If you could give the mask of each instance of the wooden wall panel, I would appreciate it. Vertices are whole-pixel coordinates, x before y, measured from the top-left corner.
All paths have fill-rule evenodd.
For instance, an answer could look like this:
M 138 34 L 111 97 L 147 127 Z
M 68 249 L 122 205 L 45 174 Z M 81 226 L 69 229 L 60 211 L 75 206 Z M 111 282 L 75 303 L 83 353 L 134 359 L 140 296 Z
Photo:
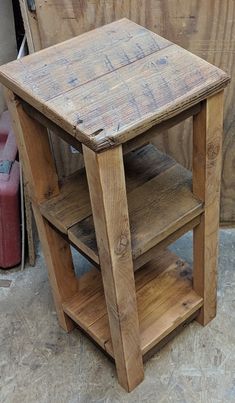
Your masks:
M 104 24 L 125 16 L 182 46 L 228 72 L 232 76 L 232 81 L 225 95 L 225 126 L 223 171 L 222 178 L 221 219 L 224 223 L 235 222 L 235 95 L 235 0 L 229 0 L 98 0 L 35 0 L 40 35 L 42 46 L 46 47 Z M 160 148 L 167 151 L 187 167 L 191 167 L 191 139 L 190 122 L 186 122 L 178 127 L 173 129 L 159 137 L 156 142 Z M 59 140 L 54 140 L 54 153 L 59 166 L 60 175 L 66 174 L 75 170 L 82 163 L 80 155 L 71 155 L 69 147 L 65 148 Z M 63 163 L 66 168 L 61 168 Z

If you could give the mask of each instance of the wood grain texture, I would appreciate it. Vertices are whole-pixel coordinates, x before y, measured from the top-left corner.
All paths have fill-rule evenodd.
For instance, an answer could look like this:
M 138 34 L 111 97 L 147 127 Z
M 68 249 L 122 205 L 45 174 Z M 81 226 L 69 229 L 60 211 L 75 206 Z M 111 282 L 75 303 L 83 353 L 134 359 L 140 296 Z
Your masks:
M 83 151 L 93 215 L 97 239 L 101 269 L 113 348 L 119 383 L 128 391 L 133 390 L 144 378 L 142 357 L 140 347 L 140 340 L 133 267 L 131 251 L 130 232 L 122 150 L 121 146 L 98 155 L 83 145 Z
M 29 103 L 88 147 L 97 152 L 119 145 L 141 134 L 155 125 L 175 116 L 225 87 L 230 80 L 226 73 L 178 46 L 127 19 L 122 19 L 42 51 L 6 65 L 0 68 L 0 81 Z
M 205 101 L 203 104 L 202 111 L 194 117 L 193 140 L 193 193 L 203 201 L 205 210 L 200 223 L 194 230 L 194 265 L 193 288 L 199 295 L 203 297 L 204 303 L 198 318 L 199 322 L 205 325 L 216 316 L 217 289 L 218 240 L 219 222 L 220 193 L 221 175 L 222 147 L 223 117 L 223 91 Z
M 86 176 L 85 169 L 83 168 L 61 182 L 60 191 L 58 195 L 40 204 L 40 208 L 43 215 L 55 226 L 62 232 L 67 233 L 68 229 L 78 222 L 88 217 L 91 213 L 90 201 Z M 151 145 L 147 145 L 141 149 L 131 152 L 124 156 L 124 162 L 126 181 L 127 191 L 128 193 L 152 179 L 153 179 L 161 173 L 175 164 L 174 160 L 162 153 L 157 151 L 155 147 Z
M 29 53 L 32 53 L 41 49 L 42 45 L 40 35 L 39 28 L 36 11 L 30 11 L 27 2 L 27 0 L 19 0 L 20 7 L 24 25 L 25 33 L 26 33 L 27 43 L 29 51 Z
M 74 323 L 64 312 L 62 305 L 66 300 L 76 294 L 79 288 L 78 280 L 75 275 L 72 257 L 69 243 L 64 240 L 57 231 L 51 227 L 45 218 L 43 218 L 36 204 L 32 203 L 33 210 L 41 244 L 46 263 L 50 283 L 53 295 L 56 312 L 60 326 L 67 332 L 71 331 L 74 327 Z
M 71 0 L 52 0 L 45 2 L 41 0 L 36 0 L 36 11 L 41 39 L 42 47 L 47 47 L 123 17 L 127 17 L 192 52 L 228 72 L 232 79 L 231 83 L 226 91 L 225 102 L 225 124 L 224 129 L 222 189 L 221 194 L 221 220 L 227 225 L 235 221 L 235 173 L 234 169 L 235 143 L 234 138 L 235 94 L 234 90 L 235 82 L 235 39 L 235 4 L 233 0 L 211 0 L 205 1 L 189 0 L 124 0 L 120 1 L 110 0 L 87 0 L 80 2 L 75 2 Z M 166 132 L 156 140 L 156 144 L 169 153 L 188 168 L 192 167 L 192 133 L 189 122 L 185 122 L 178 127 Z M 58 156 L 58 165 L 60 169 L 61 175 L 68 174 L 78 169 L 81 156 L 72 154 L 69 149 L 59 140 L 54 141 L 56 161 Z
M 62 308 L 62 304 L 67 298 L 72 296 L 77 290 L 77 280 L 73 269 L 73 265 L 70 248 L 69 244 L 56 232 L 42 216 L 37 204 L 59 193 L 58 181 L 49 145 L 47 130 L 37 122 L 31 119 L 24 111 L 21 104 L 15 98 L 14 94 L 7 89 L 5 92 L 8 108 L 10 112 L 12 123 L 18 146 L 21 160 L 23 164 L 25 178 L 28 183 L 27 185 L 33 202 L 33 208 L 38 231 L 43 251 L 46 261 L 56 309 L 60 325 L 66 330 L 70 332 L 74 325 L 70 318 L 64 312 Z
M 140 328 L 141 351 L 143 356 L 149 351 L 202 306 L 203 300 L 192 289 L 191 270 L 188 265 L 173 254 L 168 251 L 166 251 L 150 262 L 141 270 L 135 274 L 135 280 Z M 63 304 L 65 312 L 89 335 L 106 351 L 112 356 L 114 356 L 109 327 L 107 311 L 102 283 L 101 274 L 96 270 L 94 270 L 84 276 L 80 281 L 81 286 L 79 293 Z
M 23 110 L 22 106 L 11 91 L 5 88 L 5 96 L 8 108 L 11 116 L 12 124 L 15 133 L 23 167 L 27 182 L 27 187 L 31 198 L 39 203 L 46 200 L 59 193 L 58 180 L 53 159 L 51 154 L 47 131 L 46 129 L 37 122 L 29 117 Z
M 191 173 L 177 163 L 174 166 L 164 171 L 158 176 L 132 191 L 128 195 L 128 207 L 130 223 L 132 253 L 133 259 L 136 259 L 153 247 L 199 215 L 203 212 L 203 206 L 199 199 L 194 198 L 191 191 Z M 98 257 L 95 231 L 92 216 L 90 216 L 68 229 L 68 237 L 77 247 L 86 253 L 92 258 L 96 255 L 96 261 L 98 264 Z
M 152 145 L 148 145 L 124 156 L 124 162 L 127 190 L 128 208 L 130 220 L 132 253 L 134 259 L 138 258 L 164 239 L 168 237 L 176 231 L 202 213 L 203 207 L 201 202 L 193 196 L 192 191 L 191 173 L 169 157 L 159 151 Z M 96 238 L 92 216 L 87 182 L 84 170 L 80 170 L 77 174 L 73 174 L 61 187 L 59 195 L 41 204 L 40 209 L 42 213 L 54 226 L 67 235 L 71 242 L 92 259 L 95 263 L 99 264 Z

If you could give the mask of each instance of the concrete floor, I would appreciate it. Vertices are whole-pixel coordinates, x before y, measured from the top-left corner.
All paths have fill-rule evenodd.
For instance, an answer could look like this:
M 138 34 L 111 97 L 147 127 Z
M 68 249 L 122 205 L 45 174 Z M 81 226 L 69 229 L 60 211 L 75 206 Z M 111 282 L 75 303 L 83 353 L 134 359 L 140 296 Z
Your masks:
M 0 403 L 27 403 L 38 402 L 42 403 L 111 402 L 137 402 L 224 403 L 235 402 L 235 230 L 222 230 L 220 240 L 220 254 L 218 304 L 218 315 L 205 329 L 195 322 L 190 325 L 178 336 L 145 364 L 145 380 L 129 395 L 117 384 L 114 366 L 89 340 L 77 330 L 68 335 L 58 326 L 43 258 L 39 253 L 36 268 L 29 267 L 22 272 L 16 270 L 5 272 L 0 270 L 0 279 L 12 279 L 11 288 L 0 288 Z M 191 262 L 191 234 L 188 234 L 175 243 L 173 250 Z M 81 266 L 81 259 L 76 254 L 75 259 L 77 265 Z M 83 261 L 84 271 L 88 265 Z

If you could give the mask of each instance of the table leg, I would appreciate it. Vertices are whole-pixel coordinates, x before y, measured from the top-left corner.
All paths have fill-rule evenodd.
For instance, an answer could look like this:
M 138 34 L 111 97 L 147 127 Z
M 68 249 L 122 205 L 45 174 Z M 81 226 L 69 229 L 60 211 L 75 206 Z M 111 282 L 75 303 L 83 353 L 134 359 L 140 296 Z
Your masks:
M 66 331 L 71 330 L 74 325 L 72 320 L 63 312 L 62 304 L 66 299 L 74 295 L 78 287 L 78 283 L 74 271 L 70 248 L 68 244 L 47 222 L 42 216 L 38 207 L 41 202 L 59 193 L 58 180 L 56 171 L 49 144 L 47 129 L 31 118 L 25 113 L 20 103 L 11 91 L 6 90 L 5 94 L 15 133 L 29 193 L 31 198 L 40 239 L 47 266 L 55 304 L 60 324 Z
M 201 112 L 194 116 L 193 125 L 193 193 L 204 202 L 205 211 L 201 218 L 201 222 L 194 230 L 194 262 L 193 285 L 194 289 L 204 300 L 204 304 L 199 314 L 198 319 L 199 323 L 205 325 L 215 317 L 216 313 L 217 287 L 217 270 L 218 248 L 219 214 L 222 149 L 223 111 L 223 91 L 203 101 Z
M 142 381 L 144 376 L 142 356 L 140 346 L 140 338 L 136 296 L 131 249 L 130 231 L 122 151 L 122 146 L 97 154 L 83 145 L 83 151 L 93 214 L 104 288 L 115 360 L 119 382 L 126 390 L 131 391 Z

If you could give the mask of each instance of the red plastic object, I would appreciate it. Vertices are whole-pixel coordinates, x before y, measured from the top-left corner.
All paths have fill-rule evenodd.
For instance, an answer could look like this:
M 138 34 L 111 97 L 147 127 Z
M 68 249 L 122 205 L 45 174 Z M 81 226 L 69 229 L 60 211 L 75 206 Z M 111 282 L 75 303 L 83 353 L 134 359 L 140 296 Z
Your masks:
M 17 148 L 14 134 L 11 127 L 10 120 L 8 112 L 4 112 L 1 117 L 0 122 L 0 268 L 6 269 L 15 266 L 20 263 L 21 257 L 21 246 L 20 223 L 20 199 L 19 195 L 20 189 L 20 174 L 19 163 L 15 160 L 17 153 Z

